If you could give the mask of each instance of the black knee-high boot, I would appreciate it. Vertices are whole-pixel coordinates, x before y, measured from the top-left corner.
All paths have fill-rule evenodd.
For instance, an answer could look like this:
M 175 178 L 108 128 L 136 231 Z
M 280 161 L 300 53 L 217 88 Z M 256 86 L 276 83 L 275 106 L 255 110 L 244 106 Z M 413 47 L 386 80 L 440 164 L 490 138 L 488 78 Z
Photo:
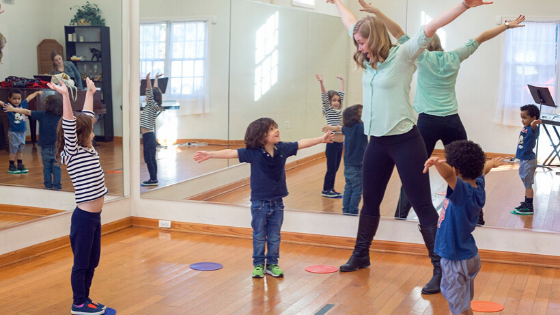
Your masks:
M 404 187 L 401 187 L 401 190 L 400 195 L 395 213 L 395 218 L 400 219 L 406 219 L 411 209 L 411 205 L 404 190 Z
M 369 251 L 373 238 L 375 235 L 380 221 L 380 217 L 374 217 L 361 214 L 359 218 L 359 224 L 355 247 L 353 253 L 348 262 L 340 267 L 340 271 L 348 272 L 353 271 L 370 266 L 370 260 Z
M 434 248 L 437 229 L 437 222 L 431 225 L 419 225 L 419 228 L 424 240 L 426 246 L 428 250 L 429 254 L 433 267 L 433 276 L 431 280 L 424 286 L 422 290 L 422 294 L 435 294 L 440 292 L 440 288 L 442 273 L 440 262 L 441 257 L 434 252 Z

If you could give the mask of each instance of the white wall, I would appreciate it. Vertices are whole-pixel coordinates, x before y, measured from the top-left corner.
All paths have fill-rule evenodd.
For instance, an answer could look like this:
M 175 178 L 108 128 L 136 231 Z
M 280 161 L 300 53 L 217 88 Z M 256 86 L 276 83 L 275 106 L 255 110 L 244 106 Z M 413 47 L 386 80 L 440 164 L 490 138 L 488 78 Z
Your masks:
M 334 77 L 338 74 L 345 75 L 347 71 L 347 49 L 346 42 L 348 38 L 338 19 L 331 16 L 289 8 L 266 5 L 255 2 L 240 0 L 234 0 L 232 10 L 232 42 L 236 43 L 231 49 L 231 63 L 230 134 L 231 139 L 243 139 L 248 123 L 261 117 L 271 117 L 279 124 L 282 141 L 295 141 L 308 137 L 316 137 L 321 135 L 321 128 L 327 123 L 321 112 L 322 103 L 319 84 L 315 77 L 316 72 L 324 75 L 326 88 L 340 90 L 340 81 Z M 256 46 L 256 32 L 276 11 L 278 15 L 278 46 L 274 48 L 278 54 L 278 71 L 277 82 L 263 95 L 255 101 Z
M 158 132 L 166 124 L 172 123 L 177 125 L 177 139 L 228 139 L 228 98 L 229 44 L 230 14 L 229 1 L 217 0 L 184 0 L 140 0 L 140 21 L 186 20 L 190 18 L 215 17 L 216 24 L 209 23 L 209 78 L 208 82 L 209 88 L 209 113 L 193 115 L 177 115 L 171 109 L 159 117 L 157 122 Z

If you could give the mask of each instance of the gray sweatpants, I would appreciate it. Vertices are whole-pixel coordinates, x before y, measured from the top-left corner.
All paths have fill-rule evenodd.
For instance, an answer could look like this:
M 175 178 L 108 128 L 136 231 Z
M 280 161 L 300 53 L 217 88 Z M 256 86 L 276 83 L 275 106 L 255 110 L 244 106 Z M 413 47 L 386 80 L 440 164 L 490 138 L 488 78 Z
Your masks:
M 440 262 L 442 270 L 441 292 L 448 302 L 448 304 L 452 314 L 459 314 L 471 308 L 471 302 L 474 296 L 474 280 L 481 267 L 481 261 L 478 253 L 474 257 L 465 260 L 457 261 L 448 260 L 442 257 Z

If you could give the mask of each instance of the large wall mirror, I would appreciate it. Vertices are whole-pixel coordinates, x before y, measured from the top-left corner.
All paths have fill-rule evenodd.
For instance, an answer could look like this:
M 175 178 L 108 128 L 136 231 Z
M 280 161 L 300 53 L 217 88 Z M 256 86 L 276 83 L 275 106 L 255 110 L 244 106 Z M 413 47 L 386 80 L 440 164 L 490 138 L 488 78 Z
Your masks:
M 86 1 L 58 0 L 32 0 L 28 1 L 2 1 L 2 9 L 6 11 L 0 16 L 0 32 L 6 39 L 0 71 L 0 100 L 10 104 L 9 91 L 15 87 L 5 83 L 10 76 L 31 79 L 37 78 L 43 80 L 18 87 L 22 100 L 30 98 L 28 110 L 45 112 L 47 99 L 56 93 L 44 86 L 43 81 L 51 80 L 50 74 L 61 72 L 69 74 L 77 88 L 73 92 L 72 108 L 76 111 L 82 110 L 85 93 L 80 87 L 85 85 L 85 77 L 92 78 L 98 90 L 94 96 L 94 109 L 97 121 L 94 126 L 94 145 L 99 154 L 109 192 L 106 201 L 124 196 L 123 167 L 123 129 L 122 112 L 124 80 L 122 74 L 122 1 L 96 0 L 89 3 L 97 6 L 104 21 L 104 26 L 70 25 L 79 6 L 88 5 Z M 44 205 L 60 204 L 52 211 L 19 208 L 28 204 L 24 198 L 13 203 L 19 207 L 11 207 L 1 200 L 0 228 L 67 210 L 73 209 L 74 189 L 65 166 L 60 166 L 60 180 L 53 176 L 47 158 L 43 159 L 51 145 L 44 142 L 48 137 L 47 124 L 41 126 L 42 121 L 18 113 L 17 122 L 25 125 L 26 143 L 21 153 L 24 167 L 28 172 L 9 172 L 10 142 L 8 135 L 10 128 L 10 120 L 7 113 L 0 111 L 0 160 L 3 166 L 0 175 L 0 184 L 6 188 L 2 193 L 7 193 L 17 187 L 34 188 L 44 190 L 41 194 L 50 200 Z M 16 166 L 18 157 L 14 156 Z
M 293 7 L 294 1 L 277 1 L 273 4 L 246 0 L 231 0 L 226 7 L 207 0 L 204 5 L 172 5 L 177 1 L 168 0 L 169 5 L 159 6 L 147 1 L 141 1 L 141 73 L 164 73 L 157 83 L 167 85 L 163 98 L 164 110 L 156 119 L 158 185 L 142 187 L 143 198 L 198 201 L 250 205 L 249 166 L 234 160 L 210 160 L 198 165 L 191 157 L 199 150 L 208 151 L 242 147 L 245 130 L 250 122 L 260 117 L 271 117 L 279 124 L 281 141 L 293 141 L 321 135 L 326 120 L 321 111 L 321 90 L 315 74 L 322 74 L 326 90 L 340 90 L 339 74 L 346 79 L 344 108 L 362 102 L 361 75 L 352 59 L 353 44 L 331 4 L 317 3 L 311 8 Z M 537 36 L 531 25 L 544 26 L 555 29 L 546 45 L 558 50 L 560 17 L 547 19 L 539 18 L 555 8 L 555 4 L 542 0 L 539 6 L 524 4 L 519 0 L 516 7 L 526 9 L 521 12 L 511 12 L 505 2 L 469 11 L 439 32 L 444 49 L 453 50 L 506 20 L 521 14 L 527 15 L 527 28 L 508 31 L 482 44 L 476 52 L 461 65 L 456 90 L 460 114 L 470 139 L 480 144 L 489 157 L 515 154 L 520 127 L 518 107 L 532 101 L 523 90 L 513 105 L 504 100 L 501 81 L 504 58 L 504 46 L 515 31 L 523 31 L 528 36 Z M 524 199 L 524 188 L 518 176 L 518 165 L 507 164 L 487 176 L 487 200 L 483 215 L 487 226 L 560 231 L 554 221 L 555 203 L 550 201 L 559 182 L 553 172 L 538 168 L 535 185 L 537 211 L 534 216 L 515 216 L 509 212 Z M 321 193 L 326 169 L 324 145 L 299 151 L 297 157 L 289 159 L 286 169 L 289 196 L 284 199 L 286 209 L 342 213 L 342 198 L 324 198 Z M 445 1 L 398 1 L 374 3 L 412 36 L 422 26 L 440 13 Z M 524 63 L 509 69 L 524 69 L 523 84 L 549 85 L 554 94 L 558 92 L 557 58 L 548 70 Z M 388 184 L 381 210 L 383 217 L 395 218 L 401 184 L 396 170 Z M 429 172 L 433 204 L 439 212 L 445 200 L 446 182 L 435 172 Z M 344 192 L 344 163 L 340 165 L 334 189 Z M 545 159 L 552 149 L 542 136 L 539 158 Z M 344 2 L 360 18 L 364 16 L 357 0 Z M 142 181 L 149 180 L 148 167 L 142 163 Z M 416 220 L 416 213 L 412 210 L 401 219 Z M 525 44 L 526 54 L 535 54 L 534 47 Z M 439 141 L 434 154 L 442 154 L 443 145 Z M 416 88 L 416 76 L 412 85 L 411 98 Z

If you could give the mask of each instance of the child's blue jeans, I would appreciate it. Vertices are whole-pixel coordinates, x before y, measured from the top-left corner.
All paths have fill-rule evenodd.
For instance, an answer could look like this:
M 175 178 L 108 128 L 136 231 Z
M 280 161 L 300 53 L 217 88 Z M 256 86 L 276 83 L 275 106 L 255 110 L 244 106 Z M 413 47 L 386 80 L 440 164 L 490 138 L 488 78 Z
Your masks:
M 343 201 L 343 213 L 359 214 L 359 204 L 361 200 L 362 194 L 362 166 L 353 166 L 345 165 L 344 174 L 346 183 L 344 192 Z
M 278 264 L 280 242 L 281 240 L 281 227 L 283 222 L 284 206 L 282 198 L 270 201 L 258 200 L 252 201 L 251 208 L 252 220 L 251 225 L 253 229 L 253 265 L 256 266 L 261 264 L 265 264 L 265 259 L 267 264 Z M 265 246 L 268 252 L 265 255 Z
M 61 169 L 55 159 L 56 152 L 56 148 L 41 147 L 41 154 L 43 166 L 44 184 L 45 188 L 62 189 L 61 182 Z

